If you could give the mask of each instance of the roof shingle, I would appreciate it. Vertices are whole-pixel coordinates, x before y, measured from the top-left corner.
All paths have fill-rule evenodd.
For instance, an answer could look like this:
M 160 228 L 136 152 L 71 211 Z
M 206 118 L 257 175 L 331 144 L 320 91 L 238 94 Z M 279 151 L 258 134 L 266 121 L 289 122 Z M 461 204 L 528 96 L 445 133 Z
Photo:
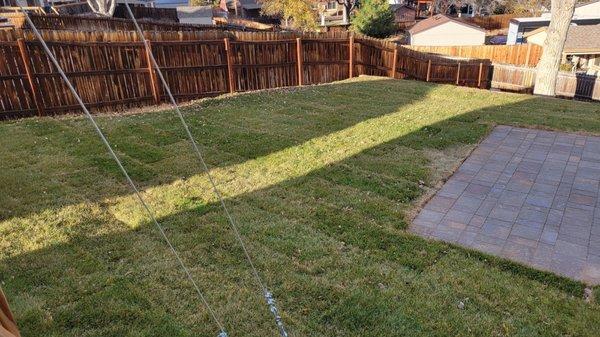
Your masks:
M 437 26 L 443 24 L 450 22 L 454 22 L 475 29 L 485 31 L 484 29 L 480 27 L 457 19 L 451 18 L 442 14 L 438 14 L 434 16 L 424 20 L 420 21 L 411 27 L 408 31 L 411 34 L 416 34 L 427 30 Z

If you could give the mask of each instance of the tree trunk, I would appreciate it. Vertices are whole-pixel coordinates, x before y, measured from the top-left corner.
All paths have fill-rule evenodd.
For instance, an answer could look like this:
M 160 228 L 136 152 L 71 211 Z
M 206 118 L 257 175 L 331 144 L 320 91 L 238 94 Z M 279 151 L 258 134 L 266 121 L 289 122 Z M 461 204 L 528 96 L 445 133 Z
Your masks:
M 551 5 L 551 20 L 546 39 L 543 48 L 543 53 L 537 68 L 536 81 L 534 90 L 534 94 L 549 96 L 554 96 L 557 78 L 560 65 L 562 58 L 562 54 L 570 23 L 574 13 L 576 0 L 552 0 Z
M 113 14 L 115 9 L 116 4 L 116 0 L 87 0 L 87 2 L 91 8 L 94 13 L 106 16 L 112 17 Z

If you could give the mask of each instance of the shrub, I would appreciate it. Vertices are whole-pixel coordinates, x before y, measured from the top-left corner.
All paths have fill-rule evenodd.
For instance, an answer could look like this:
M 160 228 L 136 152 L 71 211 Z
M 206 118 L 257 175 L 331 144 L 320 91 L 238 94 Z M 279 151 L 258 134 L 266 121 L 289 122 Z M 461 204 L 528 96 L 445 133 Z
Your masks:
M 357 11 L 356 14 L 352 20 L 352 28 L 353 30 L 372 37 L 383 38 L 388 36 L 396 32 L 396 28 L 394 20 L 394 15 L 389 5 L 388 0 L 365 0 Z

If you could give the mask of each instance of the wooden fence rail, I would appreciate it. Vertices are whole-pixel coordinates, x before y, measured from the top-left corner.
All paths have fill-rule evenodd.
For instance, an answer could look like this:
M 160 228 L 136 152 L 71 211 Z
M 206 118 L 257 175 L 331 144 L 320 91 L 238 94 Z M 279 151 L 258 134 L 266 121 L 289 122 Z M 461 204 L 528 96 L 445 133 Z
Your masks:
M 490 88 L 494 89 L 523 92 L 533 92 L 535 84 L 536 68 L 526 67 L 519 67 L 510 65 L 494 64 L 493 75 Z M 564 97 L 593 100 L 600 100 L 600 79 L 596 76 L 576 73 L 564 72 L 560 72 L 557 79 L 556 90 L 556 95 Z
M 504 29 L 508 28 L 511 19 L 519 17 L 530 16 L 530 14 L 499 14 L 501 15 L 478 16 L 468 18 L 463 18 L 462 20 L 469 22 L 487 30 L 493 30 Z
M 179 21 L 176 8 L 165 8 L 149 7 L 135 6 L 129 5 L 135 18 L 143 20 L 145 19 L 165 21 L 175 23 L 179 23 Z M 129 19 L 129 15 L 127 9 L 123 3 L 121 3 L 116 6 L 115 11 L 113 15 L 114 18 L 118 18 Z
M 150 41 L 151 48 L 170 88 L 176 99 L 181 101 L 236 92 L 332 82 L 363 74 L 416 79 L 433 82 L 479 87 L 487 87 L 490 62 L 483 60 L 455 60 L 418 52 L 383 41 L 361 37 L 329 38 L 315 37 L 309 34 L 292 38 L 289 34 L 263 33 L 251 34 L 245 33 L 238 35 L 221 35 L 211 39 L 168 41 Z M 142 41 L 93 41 L 75 42 L 59 40 L 47 40 L 48 45 L 86 104 L 94 110 L 117 110 L 130 107 L 156 104 L 167 100 L 165 91 L 149 61 L 149 56 Z M 78 106 L 38 42 L 27 37 L 12 41 L 0 42 L 0 119 L 51 115 L 78 111 Z
M 471 58 L 486 59 L 494 63 L 509 64 L 523 66 L 536 66 L 541 57 L 543 48 L 541 46 L 530 44 L 522 45 L 493 45 L 471 46 L 406 46 L 406 47 L 417 51 L 438 54 L 447 56 Z
M 35 26 L 39 29 L 46 29 L 61 30 L 59 29 L 86 31 L 135 31 L 135 27 L 132 20 L 124 18 L 98 17 L 84 17 L 76 15 L 68 15 L 46 14 L 31 13 L 30 17 Z M 170 22 L 155 21 L 144 19 L 139 22 L 143 30 L 148 31 L 199 31 L 203 30 L 230 29 L 226 26 L 185 24 Z M 17 12 L 15 13 L 3 13 L 2 16 L 8 18 L 11 23 L 17 28 L 29 28 L 25 19 L 24 14 Z

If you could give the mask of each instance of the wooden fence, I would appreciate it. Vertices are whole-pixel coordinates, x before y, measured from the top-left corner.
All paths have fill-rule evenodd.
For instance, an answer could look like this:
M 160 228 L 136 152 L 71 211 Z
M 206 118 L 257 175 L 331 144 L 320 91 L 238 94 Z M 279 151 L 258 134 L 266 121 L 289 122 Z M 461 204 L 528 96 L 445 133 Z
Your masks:
M 529 15 L 517 14 L 500 14 L 502 15 L 478 16 L 467 18 L 461 18 L 463 20 L 481 27 L 487 30 L 492 30 L 505 29 L 509 27 L 510 20 L 517 17 L 523 17 Z
M 53 5 L 51 8 L 54 13 L 60 15 L 74 15 L 92 13 L 92 11 L 87 2 L 73 2 L 75 3 L 70 3 L 58 5 Z
M 526 67 L 518 67 L 510 65 L 494 64 L 493 75 L 490 88 L 494 89 L 532 93 L 535 85 L 536 68 Z M 594 100 L 600 100 L 600 79 L 596 76 L 576 73 L 564 72 L 559 72 L 556 87 L 556 95 L 563 97 Z
M 523 66 L 536 66 L 542 54 L 543 49 L 541 46 L 530 44 L 525 44 L 521 45 L 493 45 L 471 46 L 407 46 L 408 48 L 419 51 L 457 57 L 461 57 L 483 59 L 487 59 L 494 63 L 509 64 Z
M 153 41 L 192 41 L 221 39 L 227 37 L 237 40 L 244 41 L 254 41 L 277 40 L 294 39 L 298 37 L 309 38 L 331 39 L 332 38 L 347 39 L 352 35 L 347 32 L 309 33 L 285 32 L 268 32 L 270 31 L 259 32 L 216 30 L 182 31 L 150 31 L 144 31 L 145 39 Z M 118 42 L 141 41 L 137 32 L 133 31 L 85 31 L 44 29 L 39 31 L 45 40 L 51 41 L 74 42 Z M 14 30 L 0 30 L 0 41 L 16 41 L 21 38 L 28 40 L 34 40 L 36 39 L 30 29 L 16 29 Z
M 355 63 L 359 74 L 382 76 L 387 76 L 395 78 L 407 78 L 438 83 L 452 83 L 458 85 L 483 88 L 487 87 L 490 74 L 491 63 L 487 60 L 469 59 L 453 59 L 433 54 L 429 54 L 398 46 L 390 42 L 367 38 L 363 38 L 356 41 L 356 59 Z
M 74 15 L 40 14 L 31 12 L 30 17 L 35 26 L 39 29 L 66 30 L 91 31 L 134 31 L 135 27 L 132 20 L 120 18 L 96 17 L 85 17 Z M 158 31 L 196 31 L 221 29 L 224 30 L 230 28 L 226 26 L 204 25 L 173 23 L 152 21 L 145 19 L 139 22 L 143 30 Z M 16 28 L 29 28 L 25 20 L 24 14 L 18 12 L 16 13 L 3 13 L 2 16 L 7 17 Z
M 129 5 L 133 14 L 136 19 L 145 19 L 165 21 L 175 23 L 179 23 L 179 21 L 176 8 L 167 8 L 145 7 Z M 113 15 L 114 18 L 120 18 L 129 19 L 129 15 L 125 6 L 126 5 L 121 3 L 116 6 L 115 11 Z
M 234 26 L 239 27 L 245 29 L 249 28 L 258 31 L 277 31 L 277 26 L 270 24 L 262 23 L 255 21 L 231 16 L 227 18 L 221 17 L 214 17 L 213 20 L 214 23 L 219 26 Z
M 479 87 L 487 87 L 490 64 L 483 60 L 454 60 L 414 51 L 375 39 L 308 34 L 293 38 L 293 34 L 232 32 L 212 32 L 212 38 L 169 41 L 164 38 L 150 41 L 152 51 L 175 97 L 180 101 L 244 91 L 332 82 L 363 74 L 377 75 Z M 155 71 L 149 65 L 149 57 L 141 41 L 126 40 L 128 35 L 119 35 L 125 39 L 111 42 L 90 40 L 88 34 L 83 42 L 47 39 L 47 43 L 88 107 L 97 110 L 116 110 L 129 107 L 157 104 L 168 100 Z M 26 32 L 17 40 L 0 42 L 0 119 L 50 115 L 78 111 L 77 104 L 44 52 L 39 42 Z M 186 32 L 190 34 L 204 34 L 210 32 Z M 153 37 L 163 33 L 152 32 Z M 44 31 L 45 36 L 54 36 Z

